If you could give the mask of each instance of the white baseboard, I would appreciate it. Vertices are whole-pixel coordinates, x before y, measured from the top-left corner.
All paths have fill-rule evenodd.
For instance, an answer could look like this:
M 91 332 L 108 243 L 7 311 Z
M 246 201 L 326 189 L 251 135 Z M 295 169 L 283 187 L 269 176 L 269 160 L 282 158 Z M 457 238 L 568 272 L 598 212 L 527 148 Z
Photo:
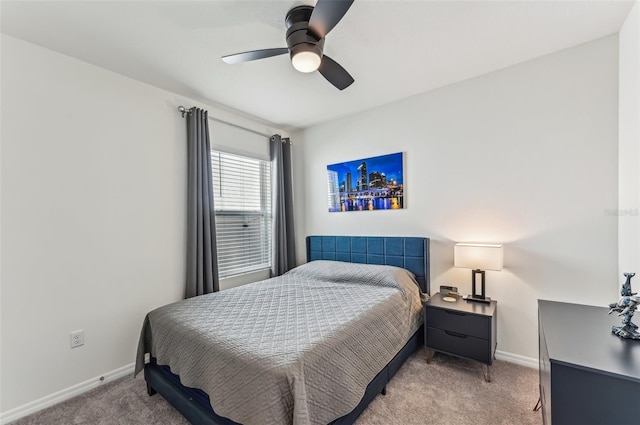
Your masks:
M 507 352 L 496 350 L 495 355 L 496 359 L 505 361 L 536 369 L 540 368 L 539 367 L 539 363 L 538 359 L 523 356 Z
M 90 379 L 31 402 L 5 412 L 0 413 L 0 425 L 4 425 L 23 417 L 59 403 L 74 397 L 113 380 L 129 375 L 133 375 L 135 363 L 127 365 L 104 374 L 104 375 Z

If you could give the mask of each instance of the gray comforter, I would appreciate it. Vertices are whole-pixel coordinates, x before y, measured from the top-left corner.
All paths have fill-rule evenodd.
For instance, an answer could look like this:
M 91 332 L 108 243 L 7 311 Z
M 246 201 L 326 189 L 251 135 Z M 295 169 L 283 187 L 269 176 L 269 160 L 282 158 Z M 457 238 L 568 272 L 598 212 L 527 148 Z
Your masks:
M 323 261 L 315 261 L 299 267 L 280 277 L 174 303 L 152 311 L 145 318 L 137 354 L 136 374 L 143 370 L 145 353 L 149 353 L 179 376 L 183 385 L 202 389 L 209 394 L 212 406 L 218 414 L 243 424 L 325 424 L 350 412 L 360 401 L 368 384 L 396 354 L 420 325 L 422 318 L 418 285 L 409 271 L 394 267 Z

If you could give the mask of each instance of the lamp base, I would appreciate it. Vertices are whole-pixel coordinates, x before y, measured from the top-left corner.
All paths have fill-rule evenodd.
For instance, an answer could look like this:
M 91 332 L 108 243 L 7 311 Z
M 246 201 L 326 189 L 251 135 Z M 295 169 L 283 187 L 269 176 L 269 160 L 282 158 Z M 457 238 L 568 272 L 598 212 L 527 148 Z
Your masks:
M 468 301 L 478 302 L 485 303 L 489 303 L 491 302 L 491 298 L 490 297 L 486 297 L 482 298 L 476 296 L 468 295 L 466 299 Z

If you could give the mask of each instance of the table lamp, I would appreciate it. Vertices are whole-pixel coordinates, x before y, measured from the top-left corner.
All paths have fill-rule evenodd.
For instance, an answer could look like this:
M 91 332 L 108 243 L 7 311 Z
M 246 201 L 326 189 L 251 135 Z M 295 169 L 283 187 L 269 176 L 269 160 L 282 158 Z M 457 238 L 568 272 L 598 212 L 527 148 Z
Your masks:
M 467 297 L 467 301 L 472 301 L 490 303 L 491 299 L 485 295 L 485 270 L 501 270 L 503 266 L 503 246 L 500 244 L 485 244 L 457 243 L 454 247 L 454 267 L 467 268 L 472 270 L 472 294 Z M 476 276 L 478 273 L 481 277 L 481 292 L 477 294 L 476 287 Z

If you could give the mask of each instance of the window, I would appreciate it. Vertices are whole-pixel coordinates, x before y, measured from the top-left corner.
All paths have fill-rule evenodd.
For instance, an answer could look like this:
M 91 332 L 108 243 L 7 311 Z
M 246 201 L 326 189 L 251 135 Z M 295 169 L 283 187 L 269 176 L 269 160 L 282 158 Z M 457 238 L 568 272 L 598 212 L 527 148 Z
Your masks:
M 271 189 L 270 162 L 261 160 L 212 150 L 211 157 L 218 257 L 219 274 L 221 278 L 247 273 L 271 267 Z

